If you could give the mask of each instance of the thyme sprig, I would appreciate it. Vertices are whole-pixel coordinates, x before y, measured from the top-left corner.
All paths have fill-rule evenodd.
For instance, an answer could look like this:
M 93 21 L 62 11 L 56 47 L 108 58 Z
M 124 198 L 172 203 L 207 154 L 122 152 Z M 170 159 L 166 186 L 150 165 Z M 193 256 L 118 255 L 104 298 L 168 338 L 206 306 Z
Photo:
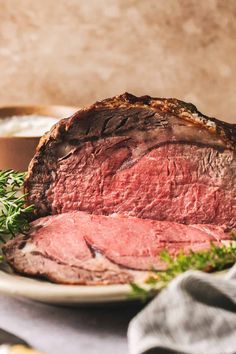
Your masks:
M 167 269 L 164 271 L 152 271 L 145 281 L 145 285 L 141 286 L 135 283 L 131 284 L 132 292 L 131 296 L 137 297 L 145 300 L 153 294 L 157 293 L 157 291 L 167 286 L 170 281 L 180 274 L 188 270 L 199 270 L 205 272 L 220 271 L 236 262 L 236 244 L 235 237 L 234 235 L 229 243 L 218 246 L 212 243 L 209 250 L 194 252 L 192 251 L 187 255 L 181 252 L 174 259 L 166 250 L 161 253 L 160 257 L 167 265 Z
M 26 232 L 29 227 L 28 217 L 33 212 L 33 206 L 25 207 L 25 194 L 22 194 L 22 189 L 24 181 L 25 173 L 17 172 L 13 170 L 4 170 L 0 172 L 0 241 L 5 242 L 5 238 L 4 235 L 9 235 L 11 237 L 20 232 Z

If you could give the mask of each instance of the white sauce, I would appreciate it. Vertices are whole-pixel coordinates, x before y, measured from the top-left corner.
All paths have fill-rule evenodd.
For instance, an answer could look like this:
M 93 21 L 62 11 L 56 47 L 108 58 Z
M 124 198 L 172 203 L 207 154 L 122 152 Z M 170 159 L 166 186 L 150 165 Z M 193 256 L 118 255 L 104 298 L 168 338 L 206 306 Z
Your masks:
M 22 115 L 18 116 L 7 117 L 3 119 L 0 119 L 0 137 L 38 137 L 42 136 L 45 132 L 49 131 L 52 126 L 59 120 L 53 117 L 38 115 Z

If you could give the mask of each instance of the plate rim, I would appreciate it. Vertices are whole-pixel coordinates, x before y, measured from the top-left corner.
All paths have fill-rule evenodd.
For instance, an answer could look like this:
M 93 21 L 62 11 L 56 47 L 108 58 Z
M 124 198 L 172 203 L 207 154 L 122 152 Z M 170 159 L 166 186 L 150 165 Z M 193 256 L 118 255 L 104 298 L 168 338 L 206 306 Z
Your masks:
M 93 303 L 110 302 L 135 300 L 135 297 L 131 296 L 131 288 L 129 284 L 101 285 L 68 285 L 52 283 L 46 281 L 25 276 L 14 273 L 9 273 L 1 269 L 0 270 L 0 293 L 15 296 L 21 296 L 30 299 L 47 303 Z
M 130 284 L 93 285 L 76 285 L 58 284 L 43 280 L 15 273 L 10 273 L 2 268 L 0 266 L 0 294 L 10 295 L 11 296 L 22 297 L 39 302 L 50 304 L 58 304 L 70 306 L 79 305 L 121 302 L 140 301 L 140 296 L 132 294 L 132 289 Z M 224 275 L 229 269 L 212 273 L 215 275 Z M 156 295 L 162 289 L 157 287 L 156 290 Z M 140 283 L 138 282 L 139 285 L 147 287 L 144 282 Z

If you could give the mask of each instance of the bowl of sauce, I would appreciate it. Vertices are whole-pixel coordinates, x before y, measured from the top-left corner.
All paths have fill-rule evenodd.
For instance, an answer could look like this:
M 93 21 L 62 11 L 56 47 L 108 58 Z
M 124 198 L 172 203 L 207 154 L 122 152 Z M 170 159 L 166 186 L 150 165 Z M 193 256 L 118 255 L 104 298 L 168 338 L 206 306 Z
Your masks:
M 52 126 L 57 123 L 60 119 L 69 117 L 76 112 L 79 108 L 68 106 L 43 106 L 36 105 L 32 106 L 14 106 L 0 107 L 0 169 L 12 169 L 20 171 L 27 171 L 28 165 L 35 153 L 36 148 L 42 135 L 51 129 Z

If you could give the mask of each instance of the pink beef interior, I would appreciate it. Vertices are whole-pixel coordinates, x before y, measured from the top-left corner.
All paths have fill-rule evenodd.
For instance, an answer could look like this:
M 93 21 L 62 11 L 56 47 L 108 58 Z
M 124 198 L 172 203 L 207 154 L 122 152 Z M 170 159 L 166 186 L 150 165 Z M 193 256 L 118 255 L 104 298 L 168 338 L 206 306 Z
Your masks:
M 34 222 L 31 226 L 36 229 L 32 234 L 32 242 L 36 247 L 37 251 L 47 256 L 69 265 L 78 266 L 83 262 L 97 256 L 97 252 L 113 262 L 127 268 L 142 270 L 149 270 L 153 268 L 160 269 L 166 266 L 160 259 L 159 255 L 165 248 L 173 256 L 183 250 L 187 253 L 191 250 L 196 251 L 208 248 L 211 242 L 218 244 L 223 240 L 228 240 L 229 236 L 224 231 L 221 227 L 210 225 L 183 225 L 171 222 L 164 221 L 144 220 L 135 218 L 117 217 L 111 217 L 92 215 L 82 212 L 74 212 L 40 219 Z
M 87 244 L 83 234 L 79 231 L 78 224 L 74 214 L 69 213 L 65 215 L 61 214 L 54 217 L 48 217 L 39 219 L 31 224 L 32 230 L 32 236 L 36 245 L 38 250 L 43 252 L 47 256 L 51 257 L 70 265 L 75 265 L 79 262 L 88 260 L 92 258 L 92 253 Z
M 135 146 L 130 142 L 121 143 L 121 139 L 116 137 L 92 143 L 86 142 L 81 149 L 76 150 L 68 157 L 59 162 L 54 181 L 47 192 L 47 198 L 52 205 L 52 210 L 54 214 L 77 210 L 85 211 L 91 213 L 108 215 L 115 213 L 143 218 L 174 221 L 187 224 L 200 223 L 224 225 L 234 225 L 236 221 L 236 177 L 234 153 L 228 150 L 222 152 L 212 147 L 199 146 L 195 144 L 167 144 L 146 152 L 140 156 L 140 146 Z

